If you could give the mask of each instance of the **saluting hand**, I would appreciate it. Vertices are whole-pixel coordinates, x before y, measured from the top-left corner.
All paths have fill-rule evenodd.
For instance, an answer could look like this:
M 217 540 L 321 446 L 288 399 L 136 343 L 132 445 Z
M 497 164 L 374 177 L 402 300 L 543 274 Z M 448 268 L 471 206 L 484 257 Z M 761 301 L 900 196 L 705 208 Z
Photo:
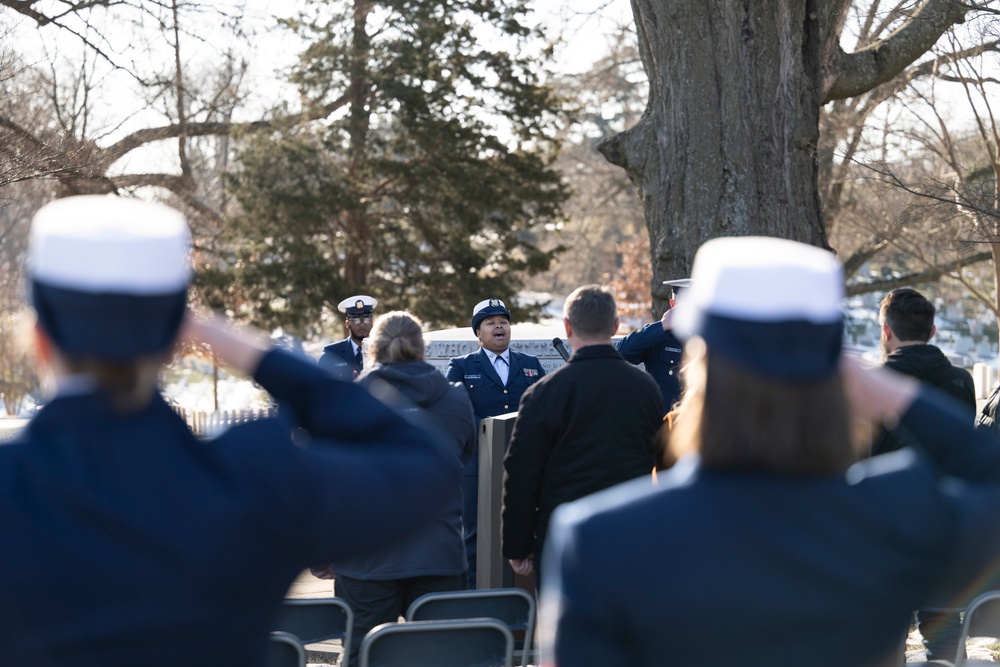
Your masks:
M 673 317 L 674 309 L 670 308 L 664 312 L 661 318 L 661 323 L 664 331 L 670 331 L 673 327 L 672 321 Z
M 182 325 L 180 335 L 183 340 L 192 343 L 201 343 L 209 345 L 220 361 L 235 371 L 246 376 L 253 376 L 264 354 L 270 348 L 270 341 L 265 333 L 251 327 L 238 327 L 224 318 L 208 311 L 188 311 Z
M 904 413 L 919 392 L 920 382 L 914 378 L 882 367 L 865 368 L 859 360 L 847 354 L 841 354 L 840 370 L 846 396 L 855 416 L 881 423 L 894 422 Z

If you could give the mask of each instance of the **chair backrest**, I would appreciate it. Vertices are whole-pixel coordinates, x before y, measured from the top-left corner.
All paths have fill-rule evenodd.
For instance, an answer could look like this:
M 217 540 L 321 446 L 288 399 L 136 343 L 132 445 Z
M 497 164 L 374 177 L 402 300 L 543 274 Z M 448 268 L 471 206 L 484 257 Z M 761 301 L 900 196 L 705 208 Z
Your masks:
M 342 656 L 349 656 L 352 641 L 353 613 L 345 601 L 339 598 L 286 598 L 281 606 L 274 630 L 292 634 L 304 645 L 335 639 L 342 640 Z
M 303 645 L 295 636 L 285 632 L 272 632 L 270 635 L 264 663 L 265 667 L 306 667 L 306 653 Z
M 513 636 L 505 623 L 493 618 L 459 620 L 419 621 L 382 624 L 373 629 L 362 639 L 359 655 L 359 667 L 511 667 L 513 658 Z
M 985 637 L 1000 638 L 1000 591 L 989 591 L 977 597 L 969 604 L 964 615 L 959 643 L 959 647 L 964 647 L 967 639 L 971 637 Z M 966 662 L 964 651 L 960 650 L 955 662 L 955 667 L 958 667 Z
M 500 588 L 502 589 L 471 590 L 426 594 L 418 598 L 410 605 L 405 617 L 407 621 L 423 621 L 485 617 L 497 619 L 505 623 L 512 632 L 523 636 L 522 664 L 528 665 L 533 643 L 536 609 L 535 600 L 528 592 L 518 588 Z

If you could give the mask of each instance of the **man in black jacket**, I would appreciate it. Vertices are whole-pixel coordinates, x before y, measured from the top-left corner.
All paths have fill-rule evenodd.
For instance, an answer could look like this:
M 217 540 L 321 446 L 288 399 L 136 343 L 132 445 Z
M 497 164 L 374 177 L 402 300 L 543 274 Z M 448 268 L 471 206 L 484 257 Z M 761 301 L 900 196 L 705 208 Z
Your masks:
M 901 288 L 892 291 L 884 297 L 880 306 L 881 338 L 884 366 L 898 372 L 915 377 L 949 395 L 968 409 L 970 421 L 974 418 L 976 407 L 974 382 L 970 373 L 962 368 L 953 366 L 941 350 L 928 342 L 936 331 L 934 324 L 935 308 L 927 298 L 912 288 Z M 884 430 L 876 439 L 872 448 L 872 455 L 898 450 L 907 444 L 907 434 L 894 430 Z
M 975 388 L 971 374 L 965 369 L 952 365 L 940 349 L 927 343 L 936 331 L 934 324 L 935 308 L 929 300 L 912 288 L 901 288 L 892 291 L 885 296 L 880 305 L 881 339 L 885 367 L 917 378 L 954 398 L 967 412 L 971 424 L 976 412 Z M 955 660 L 960 630 L 960 615 L 955 610 L 919 610 L 916 615 L 919 629 L 924 639 L 928 660 Z M 872 445 L 872 455 L 894 451 L 908 445 L 912 436 L 901 429 L 882 429 Z
M 613 347 L 611 339 L 620 324 L 613 295 L 595 284 L 578 288 L 567 299 L 564 311 L 564 326 L 573 353 L 566 364 L 528 388 L 522 396 L 504 465 L 505 471 L 502 518 L 502 551 L 516 573 L 527 574 L 537 569 L 551 514 L 558 505 L 652 472 L 658 460 L 659 446 L 656 436 L 664 414 L 663 398 L 657 384 L 649 375 L 628 363 Z

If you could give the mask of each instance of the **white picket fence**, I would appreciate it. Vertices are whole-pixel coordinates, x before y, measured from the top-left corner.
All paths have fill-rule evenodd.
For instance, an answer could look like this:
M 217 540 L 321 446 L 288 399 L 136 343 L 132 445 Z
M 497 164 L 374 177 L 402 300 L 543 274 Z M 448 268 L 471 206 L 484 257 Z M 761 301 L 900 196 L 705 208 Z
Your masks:
M 211 412 L 190 410 L 177 406 L 177 411 L 197 436 L 211 436 L 220 432 L 231 426 L 276 415 L 276 408 L 234 410 Z

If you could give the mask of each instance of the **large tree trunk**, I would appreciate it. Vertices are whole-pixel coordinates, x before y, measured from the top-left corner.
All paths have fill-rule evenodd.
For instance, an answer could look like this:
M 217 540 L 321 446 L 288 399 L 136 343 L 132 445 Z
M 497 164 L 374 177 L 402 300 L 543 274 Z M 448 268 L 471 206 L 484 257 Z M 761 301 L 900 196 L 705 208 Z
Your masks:
M 660 313 L 667 305 L 668 293 L 661 281 L 688 276 L 695 251 L 706 240 L 720 236 L 759 235 L 786 237 L 827 248 L 818 195 L 816 150 L 821 103 L 854 94 L 891 78 L 927 49 L 946 28 L 965 14 L 952 0 L 924 0 L 911 21 L 876 47 L 856 54 L 843 54 L 838 45 L 839 23 L 850 0 L 632 0 L 641 54 L 650 85 L 648 107 L 637 126 L 598 147 L 609 161 L 624 168 L 640 190 L 650 237 L 653 309 Z
M 761 235 L 785 237 L 823 246 L 827 244 L 820 215 L 814 150 L 817 143 L 820 100 L 817 21 L 809 16 L 809 3 L 798 0 L 753 0 L 747 3 L 730 0 L 660 0 L 656 2 L 633 1 L 640 45 L 651 88 L 647 111 L 637 126 L 600 146 L 605 158 L 625 168 L 641 192 L 651 243 L 654 311 L 662 312 L 670 296 L 661 281 L 688 275 L 695 250 L 705 241 L 718 236 Z

